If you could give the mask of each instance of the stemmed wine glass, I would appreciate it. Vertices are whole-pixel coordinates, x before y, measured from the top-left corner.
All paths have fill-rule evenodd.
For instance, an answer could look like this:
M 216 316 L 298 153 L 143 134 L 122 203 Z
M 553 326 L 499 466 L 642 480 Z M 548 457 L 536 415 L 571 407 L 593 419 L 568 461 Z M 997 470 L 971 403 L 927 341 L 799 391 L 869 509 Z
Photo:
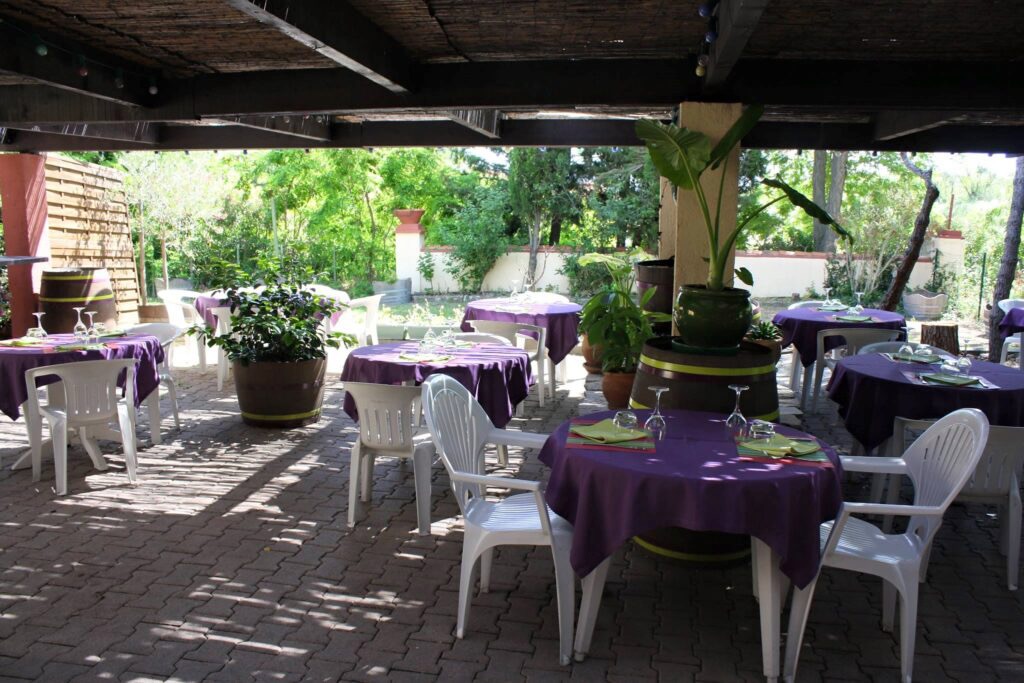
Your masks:
M 518 297 L 519 293 L 519 279 L 511 280 L 510 295 L 509 300 L 515 301 Z
M 89 317 L 89 321 L 86 333 L 89 340 L 92 341 L 98 341 L 98 332 L 94 323 L 94 317 L 97 312 L 95 311 L 85 311 L 85 315 Z
M 960 374 L 964 376 L 969 376 L 972 365 L 972 359 L 966 354 L 962 354 L 957 361 L 956 364 Z
M 864 308 L 862 303 L 862 299 L 864 292 L 862 291 L 853 292 L 856 296 L 857 302 L 855 309 L 856 313 L 859 314 L 863 312 Z
M 730 433 L 734 439 L 740 439 L 745 437 L 746 435 L 748 421 L 743 415 L 740 408 L 741 393 L 750 387 L 745 385 L 732 384 L 728 387 L 736 393 L 736 400 L 734 408 L 731 414 L 727 417 L 726 424 Z
M 661 386 L 654 386 L 650 388 L 655 394 L 656 397 L 654 411 L 647 419 L 644 424 L 644 429 L 650 432 L 655 440 L 659 441 L 664 439 L 667 428 L 666 421 L 660 410 L 660 403 L 661 395 L 669 390 L 669 387 Z
M 86 307 L 73 307 L 77 314 L 77 322 L 72 330 L 77 341 L 88 341 L 88 329 L 82 320 L 82 313 Z
M 31 328 L 26 331 L 26 336 L 28 337 L 41 339 L 47 337 L 48 335 L 42 325 L 41 320 L 42 316 L 46 314 L 43 312 L 33 312 L 33 315 L 37 318 L 37 323 L 36 327 Z
M 833 303 L 830 296 L 831 288 L 829 287 L 823 287 L 824 294 L 825 298 L 823 304 L 827 306 Z

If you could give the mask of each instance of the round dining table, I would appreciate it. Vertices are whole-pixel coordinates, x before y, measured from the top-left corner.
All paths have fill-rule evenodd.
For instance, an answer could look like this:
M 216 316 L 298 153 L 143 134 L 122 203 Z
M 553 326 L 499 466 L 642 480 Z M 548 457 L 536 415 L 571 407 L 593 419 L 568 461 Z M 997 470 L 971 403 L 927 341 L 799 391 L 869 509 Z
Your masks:
M 838 404 L 839 413 L 851 435 L 867 450 L 875 449 L 892 436 L 895 416 L 913 419 L 936 419 L 961 408 L 976 408 L 985 413 L 991 424 L 1005 426 L 1024 426 L 1024 374 L 1013 368 L 984 361 L 974 360 L 968 374 L 979 379 L 978 384 L 967 386 L 954 386 L 938 384 L 921 379 L 920 375 L 938 372 L 939 366 L 893 360 L 886 354 L 870 353 L 843 358 L 837 364 L 827 389 L 827 395 Z
M 817 575 L 820 549 L 819 530 L 821 523 L 834 519 L 842 502 L 840 460 L 831 446 L 818 442 L 824 455 L 819 461 L 740 455 L 722 414 L 681 410 L 665 411 L 667 430 L 663 440 L 655 441 L 652 451 L 585 443 L 569 436 L 574 420 L 563 423 L 550 435 L 538 458 L 552 469 L 544 497 L 552 510 L 575 526 L 570 558 L 574 571 L 583 578 L 583 594 L 575 646 L 577 660 L 588 651 L 610 556 L 632 537 L 666 527 L 749 535 L 752 541 L 756 594 L 759 598 L 764 672 L 769 679 L 779 676 L 779 624 L 786 577 L 802 589 Z M 613 410 L 574 419 L 585 424 L 613 416 Z M 781 425 L 776 430 L 787 437 L 813 438 Z M 641 425 L 652 411 L 636 411 Z
M 464 332 L 472 332 L 471 320 L 486 320 L 535 325 L 546 329 L 546 345 L 548 358 L 557 365 L 577 346 L 581 306 L 571 302 L 532 302 L 528 300 L 515 300 L 505 297 L 475 300 L 467 303 L 461 327 Z
M 127 334 L 123 336 L 102 338 L 98 343 L 83 343 L 76 340 L 73 334 L 53 334 L 43 339 L 41 344 L 15 345 L 10 342 L 0 343 L 0 410 L 13 420 L 17 420 L 28 397 L 25 375 L 27 370 L 39 367 L 76 362 L 109 359 L 136 359 L 134 395 L 136 408 L 151 396 L 159 397 L 159 365 L 164 359 L 164 352 L 159 339 L 155 336 L 142 334 Z M 25 423 L 30 441 L 41 438 L 41 426 Z M 45 386 L 59 381 L 58 377 L 50 376 L 37 379 L 37 386 Z M 14 470 L 27 465 L 27 454 L 22 456 L 11 466 Z M 154 442 L 159 442 L 159 430 L 154 430 Z
M 853 322 L 836 319 L 847 314 L 845 311 L 833 311 L 816 308 L 797 308 L 780 311 L 773 317 L 773 322 L 782 332 L 782 348 L 792 344 L 799 354 L 802 365 L 809 366 L 817 360 L 817 338 L 818 332 L 825 329 L 846 328 L 865 328 L 903 330 L 906 326 L 905 318 L 897 313 L 882 310 L 865 308 L 860 315 L 869 316 L 870 320 Z M 826 352 L 843 344 L 839 338 L 826 339 Z
M 356 348 L 348 354 L 340 379 L 346 381 L 385 384 L 420 384 L 430 375 L 439 373 L 451 376 L 471 392 L 497 427 L 504 427 L 510 421 L 516 406 L 528 396 L 532 380 L 529 356 L 525 350 L 502 344 L 478 343 L 425 353 L 420 352 L 419 341 L 381 344 Z M 357 419 L 357 410 L 353 398 L 346 393 L 344 410 L 352 419 Z

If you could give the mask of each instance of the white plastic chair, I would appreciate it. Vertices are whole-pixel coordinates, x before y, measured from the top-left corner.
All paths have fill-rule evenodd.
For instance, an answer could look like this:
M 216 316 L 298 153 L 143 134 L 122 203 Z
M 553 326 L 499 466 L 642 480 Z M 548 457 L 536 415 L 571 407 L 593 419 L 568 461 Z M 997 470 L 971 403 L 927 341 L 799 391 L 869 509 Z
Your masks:
M 420 535 L 430 535 L 431 464 L 436 452 L 428 432 L 415 433 L 419 424 L 420 404 L 420 388 L 413 386 L 398 386 L 368 383 L 344 382 L 345 391 L 351 395 L 357 406 L 360 436 L 351 449 L 348 527 L 355 527 L 358 502 L 370 502 L 372 490 L 372 477 L 375 459 L 378 455 L 402 458 L 412 458 L 413 463 L 418 529 Z
M 1020 488 L 1024 466 L 1024 427 L 990 426 L 988 440 L 980 460 L 969 480 L 957 497 L 958 501 L 983 503 L 998 506 L 1001 527 L 1000 550 L 1007 558 L 1007 585 L 1009 590 L 1017 590 L 1020 571 L 1020 553 L 1022 522 L 1022 502 Z M 894 452 L 902 452 L 905 448 L 908 431 L 925 431 L 935 422 L 930 420 L 912 420 L 907 418 L 897 417 L 894 422 L 894 434 L 891 441 Z M 894 503 L 898 501 L 900 487 L 898 477 L 893 476 L 889 486 L 887 502 Z
M 158 367 L 160 385 L 166 387 L 176 429 L 181 430 L 177 398 L 177 389 L 172 373 L 173 345 L 185 330 L 169 323 L 143 323 L 131 327 L 130 331 L 134 334 L 146 334 L 154 336 L 159 339 L 165 355 L 163 361 Z M 158 387 L 146 400 L 148 408 L 152 442 L 157 445 L 161 444 L 160 425 L 160 400 Z
M 497 335 L 484 333 L 464 333 L 460 332 L 452 335 L 457 340 L 466 341 L 474 343 L 488 343 L 511 346 L 512 342 L 505 338 Z
M 169 323 L 182 329 L 187 329 L 193 321 L 201 320 L 201 317 L 194 305 L 194 300 L 203 294 L 189 290 L 165 289 L 157 291 L 157 296 L 164 304 L 168 317 Z M 196 337 L 197 355 L 201 371 L 205 371 L 207 366 L 206 353 L 206 347 L 202 339 Z
M 909 346 L 915 352 L 920 348 L 926 345 L 916 343 L 893 341 L 886 341 L 884 342 L 874 342 L 861 347 L 857 352 L 858 355 L 864 355 L 874 353 L 897 353 L 904 346 Z M 956 359 L 956 356 L 943 349 L 935 347 L 930 347 L 933 354 L 945 359 Z
M 817 353 L 815 363 L 805 368 L 801 400 L 801 409 L 805 410 L 810 387 L 813 386 L 812 408 L 817 408 L 825 367 L 833 371 L 841 357 L 856 355 L 859 349 L 869 344 L 898 339 L 900 330 L 863 328 L 830 328 L 819 331 L 817 335 Z M 840 346 L 825 352 L 826 339 L 840 337 L 845 342 Z M 812 368 L 814 372 L 813 385 L 808 382 Z
M 917 619 L 918 586 L 926 567 L 928 547 L 941 524 L 944 513 L 973 473 L 985 447 L 989 432 L 988 419 L 978 409 L 960 409 L 938 420 L 900 458 L 866 457 L 843 457 L 843 470 L 908 475 L 914 484 L 915 496 L 913 505 L 843 502 L 836 520 L 822 524 L 820 530 L 822 548 L 820 565 L 866 573 L 883 578 L 883 630 L 893 630 L 897 592 L 900 598 L 901 681 L 911 682 Z M 808 614 L 817 581 L 817 576 L 806 588 L 794 590 L 787 638 L 784 675 L 788 682 L 794 679 Z M 897 535 L 887 534 L 869 522 L 856 518 L 854 515 L 896 515 L 910 517 L 907 532 Z
M 527 292 L 523 297 L 525 302 L 530 303 L 570 303 L 570 300 L 567 296 L 553 292 Z
M 95 467 L 100 470 L 108 469 L 106 463 L 89 431 L 93 428 L 103 428 L 116 420 L 120 429 L 129 481 L 135 485 L 137 467 L 134 400 L 136 359 L 119 359 L 76 362 L 33 368 L 25 372 L 25 381 L 28 393 L 27 407 L 29 424 L 39 426 L 40 416 L 46 419 L 51 435 L 55 467 L 56 491 L 58 495 L 67 495 L 67 460 L 68 430 L 75 429 Z M 49 390 L 52 398 L 57 390 L 61 395 L 46 406 L 40 406 L 36 380 L 46 376 L 58 376 L 62 382 Z M 33 481 L 39 481 L 41 474 L 41 443 L 34 438 L 31 453 Z M 126 372 L 124 401 L 119 400 L 118 377 L 122 372 Z
M 1021 354 L 1021 343 L 1024 338 L 1024 333 L 1017 335 L 1010 335 L 1005 338 L 1002 345 L 1000 353 L 1000 363 L 1005 364 L 1010 353 L 1014 353 Z M 1004 315 L 1014 308 L 1024 308 L 1024 299 L 1004 299 L 997 302 L 997 306 L 1001 309 Z M 1022 361 L 1019 366 L 1024 370 L 1024 361 Z
M 214 332 L 215 336 L 226 336 L 231 334 L 232 330 L 232 312 L 231 307 L 216 307 L 210 310 L 217 320 L 217 326 Z M 221 391 L 229 373 L 230 367 L 226 352 L 218 346 L 217 350 L 217 390 Z
M 485 475 L 483 444 L 502 438 L 506 444 L 539 449 L 547 439 L 546 435 L 496 430 L 482 408 L 466 389 L 455 380 L 443 375 L 432 375 L 423 383 L 422 392 L 425 419 L 448 473 L 455 497 L 465 521 L 456 632 L 458 639 L 464 636 L 477 560 L 481 559 L 480 592 L 488 592 L 494 548 L 501 545 L 546 545 L 551 547 L 555 569 L 560 641 L 559 656 L 561 665 L 569 664 L 573 641 L 575 593 L 575 578 L 569 559 L 573 530 L 571 525 L 548 508 L 543 498 L 540 482 Z M 525 491 L 498 501 L 486 500 L 486 487 Z
M 997 306 L 1001 309 L 1004 314 L 1008 313 L 1012 308 L 1024 308 L 1024 299 L 1004 299 L 997 302 Z
M 536 335 L 536 349 L 527 349 L 531 362 L 536 362 L 538 377 L 538 400 L 541 407 L 545 406 L 545 393 L 549 392 L 554 398 L 554 387 L 552 382 L 545 382 L 545 376 L 553 377 L 554 373 L 553 365 L 549 368 L 550 362 L 547 356 L 546 339 L 546 328 L 536 325 L 513 322 L 482 320 L 473 320 L 469 322 L 476 332 L 499 336 L 505 338 L 514 346 L 518 346 L 518 339 L 525 336 L 523 332 L 530 332 Z

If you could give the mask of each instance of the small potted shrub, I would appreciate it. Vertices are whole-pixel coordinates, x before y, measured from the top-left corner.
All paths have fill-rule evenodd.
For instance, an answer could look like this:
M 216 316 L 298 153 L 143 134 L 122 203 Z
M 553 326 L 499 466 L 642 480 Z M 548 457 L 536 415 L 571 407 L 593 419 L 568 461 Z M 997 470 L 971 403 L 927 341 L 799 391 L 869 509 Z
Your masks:
M 782 347 L 781 342 L 781 334 L 777 326 L 773 323 L 769 321 L 761 321 L 752 325 L 745 338 L 746 340 L 770 349 L 772 353 L 773 362 L 780 360 Z
M 225 293 L 233 313 L 231 335 L 213 336 L 205 325 L 196 325 L 189 331 L 200 336 L 209 345 L 222 348 L 231 362 L 240 410 L 244 423 L 257 426 L 287 428 L 307 425 L 319 420 L 323 396 L 327 349 L 355 343 L 354 337 L 341 333 L 325 334 L 321 320 L 342 308 L 338 302 L 315 295 L 296 283 L 273 283 L 261 291 L 230 288 Z
M 610 281 L 603 289 L 586 302 L 581 313 L 580 329 L 589 339 L 589 343 L 601 348 L 602 391 L 610 408 L 622 408 L 627 406 L 641 352 L 646 341 L 653 336 L 652 323 L 671 320 L 670 315 L 643 310 L 655 292 L 657 287 L 647 289 L 637 303 L 633 294 L 634 277 L 632 259 L 627 256 L 608 254 L 588 254 L 580 259 L 580 264 L 603 263 L 609 271 Z

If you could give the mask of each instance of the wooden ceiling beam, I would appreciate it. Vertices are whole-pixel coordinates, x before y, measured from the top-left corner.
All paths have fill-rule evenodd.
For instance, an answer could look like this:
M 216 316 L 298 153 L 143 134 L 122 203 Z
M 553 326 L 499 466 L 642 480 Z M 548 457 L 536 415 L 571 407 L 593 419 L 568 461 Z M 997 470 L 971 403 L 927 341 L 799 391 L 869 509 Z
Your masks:
M 62 136 L 68 136 L 89 139 L 132 142 L 150 146 L 156 144 L 159 140 L 159 130 L 161 124 L 154 122 L 131 122 L 127 123 L 76 123 L 54 124 L 36 124 L 19 127 L 12 126 L 11 130 L 20 130 Z
M 399 43 L 343 0 L 226 0 L 228 5 L 256 19 L 332 61 L 395 93 L 406 93 L 415 86 L 415 64 Z
M 460 124 L 489 138 L 496 140 L 500 138 L 501 118 L 501 112 L 496 109 L 459 109 L 446 112 L 447 116 L 453 121 Z
M 881 111 L 874 118 L 874 135 L 876 140 L 889 140 L 930 129 L 957 121 L 960 117 L 956 112 L 946 111 Z
M 930 129 L 887 140 L 874 139 L 874 124 L 832 124 L 760 122 L 741 143 L 745 147 L 767 149 L 808 149 L 870 151 L 944 152 L 956 153 L 961 152 L 1019 154 L 1024 153 L 1024 137 L 1017 126 L 977 126 L 954 124 Z
M 330 117 L 326 115 L 299 115 L 291 116 L 252 115 L 248 116 L 225 117 L 211 120 L 215 122 L 242 126 L 270 132 L 282 135 L 292 136 L 306 140 L 330 141 L 331 137 L 331 128 Z
M 717 16 L 718 22 L 718 39 L 711 45 L 710 60 L 705 77 L 705 87 L 712 88 L 718 87 L 725 83 L 744 50 L 749 39 L 754 31 L 769 0 L 721 0 L 718 6 Z
M 1 18 L 0 27 L 0 71 L 19 75 L 58 89 L 128 107 L 140 107 L 152 105 L 157 97 L 148 92 L 152 85 L 160 86 L 155 73 L 146 68 L 66 38 L 59 38 L 25 27 L 6 18 Z

